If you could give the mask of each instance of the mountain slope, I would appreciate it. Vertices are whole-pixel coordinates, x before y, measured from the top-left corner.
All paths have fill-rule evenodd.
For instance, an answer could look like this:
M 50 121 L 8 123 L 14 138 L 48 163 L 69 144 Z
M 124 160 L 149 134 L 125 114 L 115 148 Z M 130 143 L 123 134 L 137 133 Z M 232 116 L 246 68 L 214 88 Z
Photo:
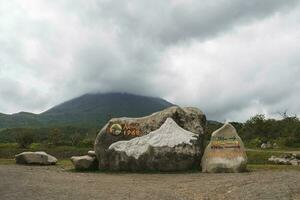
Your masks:
M 104 125 L 106 121 L 113 117 L 120 117 L 124 116 L 133 117 L 141 117 L 174 105 L 160 98 L 149 97 L 124 93 L 107 93 L 105 94 L 87 94 L 60 104 L 40 114 L 27 113 L 23 112 L 11 115 L 0 114 L 0 128 L 27 127 L 65 126 L 68 125 L 74 126 L 91 127 L 100 127 Z

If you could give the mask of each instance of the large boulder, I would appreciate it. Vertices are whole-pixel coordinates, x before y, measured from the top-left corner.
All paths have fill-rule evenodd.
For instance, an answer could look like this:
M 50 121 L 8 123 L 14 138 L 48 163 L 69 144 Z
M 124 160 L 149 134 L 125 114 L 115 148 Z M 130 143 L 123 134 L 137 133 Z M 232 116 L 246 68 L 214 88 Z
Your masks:
M 176 122 L 171 118 L 167 118 L 166 122 L 158 129 L 146 135 L 126 141 L 120 141 L 112 144 L 109 148 L 108 154 L 109 158 L 109 169 L 114 170 L 127 170 L 131 171 L 148 170 L 168 171 L 187 170 L 192 169 L 200 164 L 201 153 L 201 145 L 199 139 L 199 135 L 185 130 L 176 124 Z
M 199 139 L 201 154 L 203 149 L 202 145 L 203 143 L 204 129 L 206 125 L 206 117 L 199 109 L 190 107 L 185 108 L 181 108 L 177 106 L 174 106 L 158 112 L 154 113 L 149 116 L 138 118 L 128 118 L 124 117 L 120 118 L 114 118 L 109 121 L 102 129 L 98 134 L 95 142 L 94 149 L 99 162 L 99 169 L 109 169 L 109 158 L 107 153 L 110 145 L 114 143 L 119 141 L 130 140 L 134 138 L 146 135 L 153 131 L 158 129 L 165 122 L 167 118 L 172 118 L 178 125 L 184 129 L 199 135 L 198 139 Z
M 90 170 L 97 169 L 98 167 L 98 163 L 96 157 L 88 156 L 90 155 L 87 155 L 83 156 L 75 156 L 71 157 L 71 160 L 76 170 Z
M 241 139 L 238 135 L 234 127 L 231 124 L 227 123 L 224 126 L 212 133 L 210 142 L 206 148 L 204 154 L 202 158 L 202 171 L 211 173 L 234 172 L 241 172 L 246 171 L 247 159 L 245 150 L 244 145 Z
M 48 165 L 53 165 L 57 163 L 57 159 L 54 157 L 44 152 L 24 152 L 17 155 L 15 155 L 15 159 L 17 164 L 31 164 Z

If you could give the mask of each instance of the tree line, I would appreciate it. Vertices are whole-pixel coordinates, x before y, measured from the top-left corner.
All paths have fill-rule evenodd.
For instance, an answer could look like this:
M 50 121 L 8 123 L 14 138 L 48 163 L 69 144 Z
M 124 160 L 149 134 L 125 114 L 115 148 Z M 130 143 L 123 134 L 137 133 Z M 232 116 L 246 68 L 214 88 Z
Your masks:
M 94 142 L 96 136 L 99 130 L 94 128 L 82 128 L 67 126 L 69 127 L 43 128 L 17 128 L 5 129 L 0 132 L 0 143 L 17 143 L 20 148 L 25 148 L 29 147 L 33 143 L 42 143 L 49 146 L 58 146 L 62 145 L 73 146 L 92 146 Z
M 296 116 L 289 116 L 285 113 L 281 119 L 271 119 L 262 114 L 259 114 L 252 117 L 244 123 L 232 122 L 231 123 L 237 130 L 240 136 L 246 145 L 250 147 L 260 147 L 261 144 L 269 142 L 278 144 L 278 146 L 300 148 L 300 119 Z M 4 129 L 0 131 L 0 143 L 17 143 L 22 148 L 26 148 L 33 143 L 42 143 L 51 146 L 67 145 L 74 146 L 92 146 L 96 136 L 100 129 L 92 128 L 84 128 L 68 126 L 67 127 L 43 128 L 16 128 Z M 209 121 L 206 128 L 205 140 L 208 141 L 212 132 L 221 127 L 223 123 Z

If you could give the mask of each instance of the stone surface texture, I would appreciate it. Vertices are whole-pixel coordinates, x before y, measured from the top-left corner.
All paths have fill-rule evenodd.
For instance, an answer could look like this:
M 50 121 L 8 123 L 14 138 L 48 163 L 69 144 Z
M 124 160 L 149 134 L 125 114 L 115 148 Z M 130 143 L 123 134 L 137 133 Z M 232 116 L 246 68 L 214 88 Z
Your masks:
M 204 154 L 202 158 L 202 171 L 205 172 L 213 173 L 236 172 L 241 172 L 246 171 L 247 159 L 245 150 L 244 145 L 241 139 L 238 135 L 234 127 L 231 124 L 227 123 L 219 129 L 212 133 L 210 142 L 206 148 Z
M 148 134 L 153 131 L 157 130 L 165 122 L 167 118 L 172 118 L 178 125 L 184 129 L 193 133 L 197 134 L 200 146 L 201 156 L 203 152 L 203 147 L 204 129 L 206 126 L 206 118 L 202 111 L 196 108 L 189 107 L 183 108 L 177 106 L 173 106 L 166 109 L 141 118 L 128 118 L 124 117 L 120 118 L 114 118 L 109 121 L 102 129 L 98 134 L 95 142 L 94 149 L 97 157 L 99 161 L 99 169 L 110 169 L 110 160 L 108 156 L 108 153 L 110 145 L 116 142 L 130 140 L 136 137 L 140 137 Z
M 17 164 L 31 164 L 48 165 L 52 165 L 57 163 L 57 159 L 54 157 L 44 152 L 24 152 L 17 155 L 15 155 L 15 159 Z
M 120 141 L 112 144 L 109 148 L 109 169 L 114 170 L 135 170 L 133 171 L 146 170 L 172 171 L 193 169 L 197 164 L 201 155 L 201 146 L 198 139 L 199 135 L 185 130 L 176 124 L 176 122 L 171 118 L 167 118 L 166 122 L 158 129 L 146 135 L 132 139 L 128 141 Z

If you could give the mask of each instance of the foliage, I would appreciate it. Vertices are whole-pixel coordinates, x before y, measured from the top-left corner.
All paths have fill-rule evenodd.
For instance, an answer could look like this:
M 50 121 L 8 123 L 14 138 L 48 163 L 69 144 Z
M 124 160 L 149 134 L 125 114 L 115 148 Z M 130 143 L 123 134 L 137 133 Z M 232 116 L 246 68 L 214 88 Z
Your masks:
M 49 144 L 51 145 L 55 145 L 56 146 L 60 144 L 62 144 L 63 135 L 62 134 L 60 130 L 58 129 L 53 129 L 50 133 L 48 137 Z
M 78 145 L 82 139 L 82 137 L 78 132 L 74 132 L 76 133 L 70 136 L 71 145 L 74 146 Z
M 28 146 L 32 144 L 34 141 L 34 135 L 30 132 L 21 132 L 17 134 L 16 137 L 16 141 L 19 147 L 22 148 L 28 148 Z
M 79 144 L 80 147 L 88 147 L 92 148 L 94 146 L 94 142 L 95 140 L 90 138 L 86 138 L 82 140 Z
M 96 136 L 99 131 L 98 129 L 90 128 L 83 128 L 67 126 L 68 127 L 44 128 L 19 128 L 5 129 L 1 131 L 0 132 L 0 143 L 12 143 L 16 141 L 16 138 L 19 133 L 24 133 L 22 132 L 30 133 L 34 135 L 34 142 L 39 143 L 46 143 L 52 145 L 69 145 L 76 146 L 80 144 L 84 139 L 88 137 L 92 140 L 94 140 Z

